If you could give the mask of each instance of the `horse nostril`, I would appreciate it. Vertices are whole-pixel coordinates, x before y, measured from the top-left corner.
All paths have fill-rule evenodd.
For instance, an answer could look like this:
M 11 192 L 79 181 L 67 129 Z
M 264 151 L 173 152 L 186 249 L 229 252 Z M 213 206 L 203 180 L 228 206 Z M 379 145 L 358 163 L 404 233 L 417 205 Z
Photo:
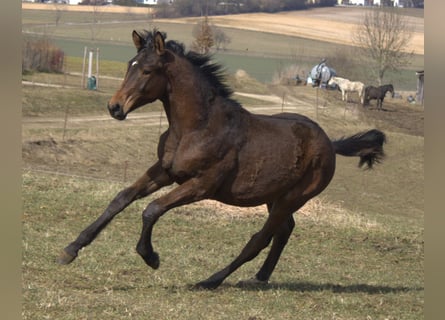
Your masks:
M 125 115 L 120 105 L 118 104 L 114 104 L 112 105 L 108 104 L 108 109 L 111 116 L 116 119 L 121 120 L 125 119 Z
M 108 104 L 108 107 L 109 111 L 113 113 L 117 110 L 118 110 L 119 106 L 117 104 L 113 104 L 113 105 Z

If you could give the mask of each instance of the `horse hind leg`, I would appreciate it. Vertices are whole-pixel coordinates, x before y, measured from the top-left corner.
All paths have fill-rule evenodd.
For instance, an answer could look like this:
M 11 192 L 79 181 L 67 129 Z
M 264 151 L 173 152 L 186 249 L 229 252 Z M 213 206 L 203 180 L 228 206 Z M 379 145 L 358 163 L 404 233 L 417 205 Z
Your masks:
M 264 248 L 268 246 L 272 239 L 274 233 L 272 229 L 270 216 L 262 229 L 258 232 L 254 234 L 245 246 L 237 258 L 236 258 L 227 266 L 214 274 L 206 280 L 197 283 L 194 287 L 198 289 L 214 289 L 218 287 L 226 278 L 236 270 L 245 263 L 255 258 Z
M 292 214 L 302 207 L 311 197 L 302 197 L 298 190 L 298 194 L 290 193 L 288 197 L 289 200 L 281 199 L 281 201 L 277 201 L 274 205 L 269 205 L 268 207 L 270 215 L 281 215 L 285 217 L 281 224 L 277 228 L 273 236 L 273 240 L 271 248 L 262 266 L 253 279 L 238 282 L 240 286 L 259 283 L 267 283 L 277 264 L 284 248 L 286 245 L 295 226 L 295 221 Z M 299 199 L 296 202 L 295 199 Z
M 238 282 L 242 286 L 251 283 L 267 283 L 271 275 L 277 264 L 283 250 L 286 245 L 291 234 L 295 226 L 295 222 L 293 217 L 291 214 L 286 221 L 285 220 L 274 235 L 271 249 L 267 257 L 262 266 L 256 275 L 254 279 Z
M 232 273 L 245 263 L 253 259 L 265 248 L 273 241 L 272 247 L 263 265 L 260 270 L 256 275 L 254 279 L 238 282 L 240 286 L 258 283 L 267 283 L 293 230 L 295 223 L 293 219 L 292 214 L 306 202 L 309 198 L 301 198 L 295 204 L 295 198 L 293 198 L 292 205 L 284 205 L 284 202 L 277 206 L 269 206 L 269 216 L 265 224 L 261 230 L 252 236 L 237 258 L 230 264 L 207 279 L 196 284 L 194 288 L 211 289 L 215 289 Z
M 316 164 L 321 166 L 306 177 L 306 182 L 289 191 L 285 196 L 278 200 L 272 205 L 268 205 L 268 208 L 270 216 L 285 217 L 277 228 L 273 236 L 273 241 L 271 249 L 265 261 L 253 280 L 240 282 L 240 285 L 251 283 L 267 283 L 278 262 L 282 252 L 287 243 L 290 236 L 295 226 L 295 222 L 292 214 L 305 205 L 306 202 L 324 190 L 329 183 L 333 175 L 334 167 L 328 164 L 329 160 L 325 158 L 326 162 L 319 162 Z
M 294 188 L 290 190 L 284 195 L 268 205 L 269 215 L 262 229 L 252 236 L 237 258 L 234 259 L 230 264 L 207 279 L 194 285 L 197 288 L 210 289 L 214 289 L 220 285 L 227 277 L 245 263 L 255 258 L 262 250 L 268 246 L 273 238 L 273 245 L 262 267 L 256 275 L 255 280 L 260 281 L 264 283 L 268 280 L 274 269 L 295 225 L 292 214 L 300 208 L 309 200 L 324 190 L 332 178 L 335 168 L 335 154 L 328 150 L 321 151 L 325 156 L 312 160 L 312 166 L 300 180 Z

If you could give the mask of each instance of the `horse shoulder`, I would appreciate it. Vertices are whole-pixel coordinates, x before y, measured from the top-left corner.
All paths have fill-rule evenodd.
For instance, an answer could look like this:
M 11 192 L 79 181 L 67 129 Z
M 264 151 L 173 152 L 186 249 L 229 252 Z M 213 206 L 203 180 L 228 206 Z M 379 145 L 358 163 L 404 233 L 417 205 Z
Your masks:
M 178 140 L 174 134 L 171 134 L 170 128 L 160 136 L 157 148 L 157 154 L 163 168 L 167 170 L 171 168 L 175 152 L 178 144 Z
M 222 174 L 231 170 L 235 165 L 236 154 L 241 147 L 245 140 L 245 132 L 244 128 L 246 124 L 245 118 L 249 114 L 242 109 L 225 109 L 220 110 L 213 114 L 207 123 L 203 127 L 189 132 L 183 135 L 178 142 L 171 165 L 171 173 L 177 176 L 181 177 L 185 176 L 190 177 L 195 176 L 198 172 L 202 173 L 208 170 L 219 170 Z

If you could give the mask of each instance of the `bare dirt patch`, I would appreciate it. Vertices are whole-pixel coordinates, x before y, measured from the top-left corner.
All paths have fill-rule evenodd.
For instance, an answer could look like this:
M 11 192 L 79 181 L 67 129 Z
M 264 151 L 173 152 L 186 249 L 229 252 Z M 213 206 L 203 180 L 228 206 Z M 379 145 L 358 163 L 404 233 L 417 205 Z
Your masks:
M 362 109 L 362 116 L 371 119 L 383 129 L 387 128 L 395 131 L 416 136 L 424 136 L 424 110 L 423 106 L 409 104 L 405 101 L 391 99 L 384 101 L 383 110 L 380 111 L 376 109 L 375 101 L 371 106 Z

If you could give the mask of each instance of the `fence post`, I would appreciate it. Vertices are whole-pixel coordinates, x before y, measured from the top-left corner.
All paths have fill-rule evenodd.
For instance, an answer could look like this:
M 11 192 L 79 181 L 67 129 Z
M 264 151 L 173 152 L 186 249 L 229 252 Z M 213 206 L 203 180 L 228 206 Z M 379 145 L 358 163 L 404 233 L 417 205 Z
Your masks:
M 65 141 L 65 137 L 67 128 L 68 114 L 69 109 L 69 105 L 67 105 L 65 109 L 65 115 L 64 119 L 63 134 L 62 141 Z
M 84 50 L 84 52 L 82 68 L 81 86 L 81 88 L 84 88 L 85 86 L 85 64 L 87 52 L 87 48 L 85 45 Z
M 98 91 L 99 87 L 99 48 L 96 48 L 96 88 Z
M 319 88 L 317 85 L 316 90 L 316 105 L 315 107 L 316 111 L 315 109 L 316 113 L 316 120 L 318 120 L 318 102 L 319 104 L 318 98 L 319 92 Z
M 282 102 L 281 111 L 283 114 L 284 110 L 285 98 L 286 93 L 284 92 L 282 98 Z

